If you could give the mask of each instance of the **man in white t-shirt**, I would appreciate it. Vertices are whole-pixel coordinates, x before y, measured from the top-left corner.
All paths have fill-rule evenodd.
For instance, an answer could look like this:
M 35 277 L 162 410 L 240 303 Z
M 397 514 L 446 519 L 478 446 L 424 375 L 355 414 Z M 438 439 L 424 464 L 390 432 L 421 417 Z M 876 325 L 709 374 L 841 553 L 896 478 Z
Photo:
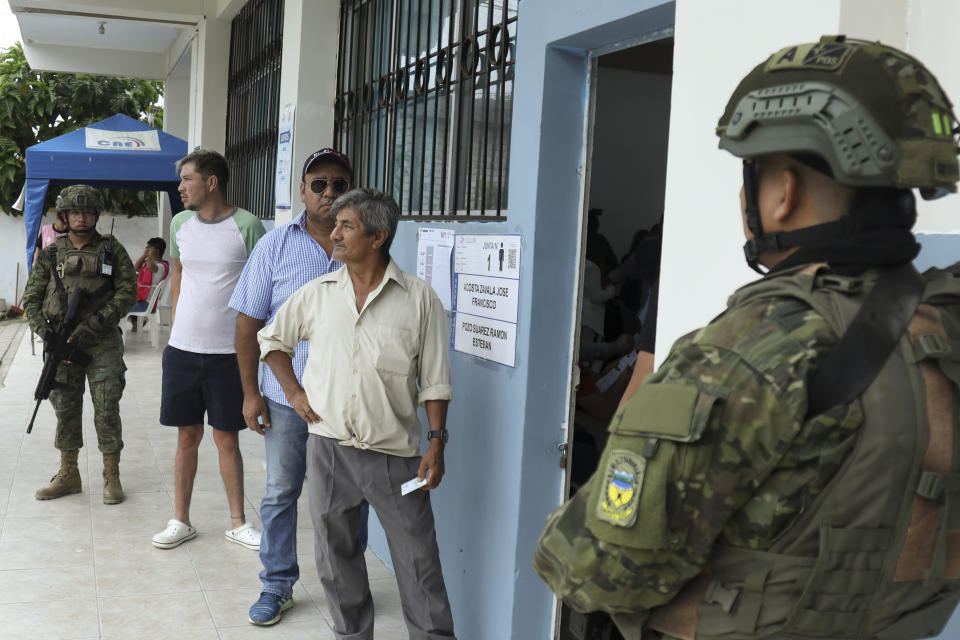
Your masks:
M 260 531 L 246 521 L 244 511 L 243 466 L 237 433 L 246 427 L 242 412 L 243 394 L 234 345 L 236 312 L 227 305 L 249 254 L 265 231 L 261 222 L 252 213 L 226 203 L 226 185 L 230 176 L 225 158 L 214 150 L 196 149 L 177 163 L 181 179 L 179 191 L 186 209 L 173 218 L 170 229 L 172 266 L 171 279 L 173 327 L 163 358 L 163 367 L 160 424 L 178 427 L 178 445 L 175 460 L 175 493 L 174 518 L 152 540 L 154 547 L 170 549 L 196 536 L 198 531 L 190 524 L 189 510 L 197 464 L 199 446 L 204 434 L 204 415 L 211 426 L 219 455 L 219 465 L 230 509 L 230 527 L 224 532 L 227 539 L 255 551 L 260 547 Z

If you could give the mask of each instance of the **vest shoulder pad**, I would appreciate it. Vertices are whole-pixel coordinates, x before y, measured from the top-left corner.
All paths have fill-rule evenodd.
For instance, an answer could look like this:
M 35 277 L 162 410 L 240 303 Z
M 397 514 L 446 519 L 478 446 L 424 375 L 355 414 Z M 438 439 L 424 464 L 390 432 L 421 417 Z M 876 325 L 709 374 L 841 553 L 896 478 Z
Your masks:
M 933 268 L 929 269 L 922 274 L 927 284 L 923 298 L 924 302 L 944 304 L 960 304 L 960 262 L 945 269 Z

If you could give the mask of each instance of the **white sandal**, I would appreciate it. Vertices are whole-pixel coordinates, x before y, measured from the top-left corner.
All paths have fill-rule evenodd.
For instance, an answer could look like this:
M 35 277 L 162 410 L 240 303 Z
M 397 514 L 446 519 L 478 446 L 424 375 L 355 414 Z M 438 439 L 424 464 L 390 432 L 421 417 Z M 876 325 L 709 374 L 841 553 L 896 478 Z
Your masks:
M 172 519 L 168 521 L 166 529 L 152 537 L 152 544 L 156 547 L 162 549 L 170 549 L 178 546 L 184 542 L 195 537 L 198 533 L 195 528 L 176 519 Z
M 252 550 L 260 550 L 261 532 L 254 527 L 251 523 L 246 523 L 234 529 L 225 531 L 225 536 L 227 540 L 234 542 Z

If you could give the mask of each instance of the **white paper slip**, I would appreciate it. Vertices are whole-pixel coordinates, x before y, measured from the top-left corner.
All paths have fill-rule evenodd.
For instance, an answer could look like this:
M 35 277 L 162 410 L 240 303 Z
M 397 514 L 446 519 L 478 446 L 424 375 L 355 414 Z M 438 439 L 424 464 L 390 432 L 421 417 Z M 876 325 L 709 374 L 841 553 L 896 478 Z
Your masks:
M 406 482 L 401 485 L 401 495 L 405 495 L 423 486 L 427 483 L 427 479 L 419 480 L 416 476 L 414 478 Z

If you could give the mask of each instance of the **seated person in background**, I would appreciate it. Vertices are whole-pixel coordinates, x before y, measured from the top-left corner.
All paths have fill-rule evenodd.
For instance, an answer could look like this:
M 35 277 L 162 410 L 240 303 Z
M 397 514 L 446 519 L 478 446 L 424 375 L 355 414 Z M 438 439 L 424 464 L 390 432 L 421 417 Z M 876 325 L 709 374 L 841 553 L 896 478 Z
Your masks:
M 595 375 L 585 372 L 578 387 L 576 401 L 577 407 L 606 425 L 613 416 L 617 408 L 622 405 L 639 389 L 647 375 L 653 372 L 659 280 L 655 279 L 651 286 L 643 310 L 645 318 L 639 332 L 633 336 L 624 334 L 614 342 L 585 345 L 582 341 L 580 347 L 580 360 L 593 355 L 597 348 L 616 350 L 616 355 L 625 354 L 615 362 L 607 364 L 601 372 Z
M 132 311 L 137 312 L 146 310 L 147 301 L 154 287 L 166 278 L 169 271 L 169 263 L 161 258 L 166 248 L 166 242 L 161 237 L 155 237 L 148 240 L 144 252 L 133 265 L 137 271 L 137 301 Z
M 620 286 L 620 297 L 624 319 L 623 331 L 628 333 L 639 331 L 644 319 L 644 310 L 649 304 L 650 292 L 659 275 L 661 252 L 661 224 L 657 223 L 642 238 L 639 231 L 635 236 L 630 251 L 618 266 L 609 273 L 608 277 L 611 282 Z
M 591 261 L 599 267 L 602 286 L 607 286 L 607 274 L 618 265 L 618 260 L 610 242 L 600 231 L 600 216 L 604 213 L 602 208 L 590 208 L 588 212 L 588 221 L 586 259 Z
M 581 322 L 581 341 L 588 343 L 602 341 L 604 336 L 605 308 L 605 303 L 616 296 L 616 288 L 611 284 L 604 287 L 602 283 L 602 274 L 598 265 L 588 258 L 585 262 Z

